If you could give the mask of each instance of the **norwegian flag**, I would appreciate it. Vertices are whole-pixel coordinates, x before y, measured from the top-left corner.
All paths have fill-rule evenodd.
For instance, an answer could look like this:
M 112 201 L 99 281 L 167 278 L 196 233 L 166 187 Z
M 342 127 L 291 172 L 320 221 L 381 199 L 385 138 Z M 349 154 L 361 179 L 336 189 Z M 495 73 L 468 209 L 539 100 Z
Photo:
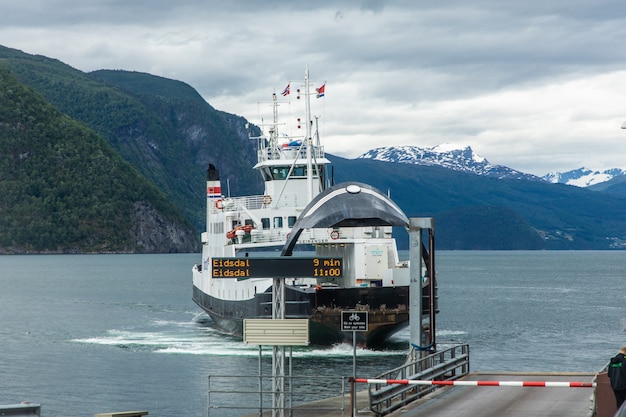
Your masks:
M 316 89 L 317 94 L 316 98 L 324 97 L 325 93 L 325 82 L 323 85 Z

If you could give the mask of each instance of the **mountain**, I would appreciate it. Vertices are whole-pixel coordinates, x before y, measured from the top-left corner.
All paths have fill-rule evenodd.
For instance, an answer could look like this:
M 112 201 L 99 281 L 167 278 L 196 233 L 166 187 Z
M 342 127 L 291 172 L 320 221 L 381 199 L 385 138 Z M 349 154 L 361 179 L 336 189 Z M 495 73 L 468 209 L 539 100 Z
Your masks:
M 491 164 L 484 158 L 478 155 L 468 146 L 464 146 L 448 144 L 444 144 L 429 148 L 422 148 L 414 146 L 392 146 L 375 148 L 359 156 L 358 159 L 371 159 L 381 161 L 403 163 L 427 166 L 438 166 L 456 171 L 503 179 L 523 179 L 531 181 L 542 181 L 539 177 L 514 170 L 505 166 Z
M 142 244 L 162 234 L 161 245 L 170 239 L 172 252 L 184 246 L 176 236 L 189 236 L 190 223 L 198 230 L 205 229 L 205 170 L 210 161 L 221 170 L 224 194 L 241 195 L 262 192 L 260 175 L 250 168 L 256 160 L 256 144 L 248 139 L 245 118 L 218 111 L 203 100 L 192 87 L 182 82 L 137 72 L 101 70 L 86 74 L 59 61 L 0 47 L 0 65 L 8 69 L 11 81 L 0 92 L 11 99 L 0 113 L 1 150 L 0 155 L 0 252 L 20 248 L 30 251 L 168 251 L 164 246 Z M 626 249 L 626 182 L 612 182 L 602 194 L 585 188 L 549 183 L 537 177 L 489 163 L 467 147 L 441 146 L 429 149 L 410 147 L 380 148 L 354 160 L 327 155 L 333 163 L 332 176 L 335 182 L 358 179 L 388 193 L 409 217 L 435 217 L 438 249 Z M 14 100 L 20 97 L 27 101 L 22 104 Z
M 139 174 L 133 166 L 121 158 L 106 141 L 84 125 L 63 114 L 36 92 L 20 83 L 11 73 L 0 65 L 0 205 L 0 253 L 42 253 L 127 252 L 137 253 L 156 252 L 190 252 L 198 249 L 198 243 L 191 225 L 176 206 L 171 203 L 161 191 Z
M 557 183 L 571 185 L 581 187 L 587 187 L 597 185 L 609 181 L 614 178 L 625 177 L 626 171 L 618 168 L 615 168 L 602 171 L 596 171 L 583 167 L 565 172 L 550 172 L 541 178 L 552 183 Z M 598 190 L 604 189 L 604 187 L 596 188 Z
M 448 144 L 444 144 L 429 148 L 422 148 L 414 146 L 392 146 L 375 148 L 359 156 L 358 159 L 370 159 L 382 161 L 413 164 L 427 166 L 435 166 L 444 167 L 455 171 L 502 179 L 522 179 L 532 181 L 544 181 L 555 184 L 563 184 L 581 187 L 586 187 L 598 191 L 609 191 L 614 183 L 619 183 L 626 180 L 626 170 L 615 168 L 602 171 L 595 171 L 584 167 L 566 172 L 552 172 L 540 177 L 518 171 L 502 165 L 494 165 L 482 157 L 478 155 L 468 146 Z M 606 186 L 598 186 L 604 182 Z
M 386 193 L 411 217 L 435 217 L 437 244 L 440 249 L 621 249 L 626 247 L 626 196 L 591 191 L 587 189 L 538 181 L 531 181 L 486 177 L 439 167 L 380 161 L 364 158 L 349 160 L 332 156 L 335 182 L 341 182 L 356 178 L 377 188 Z
M 261 179 L 250 168 L 256 161 L 256 149 L 248 138 L 245 119 L 214 109 L 190 86 L 182 82 L 137 72 L 102 70 L 86 74 L 55 59 L 26 53 L 0 46 L 0 64 L 6 67 L 18 80 L 34 89 L 58 109 L 72 118 L 81 122 L 106 139 L 113 148 L 170 198 L 191 221 L 197 231 L 205 228 L 205 182 L 206 170 L 210 162 L 218 164 L 223 177 L 230 179 L 229 188 L 233 194 L 261 192 Z
M 594 191 L 598 191 L 615 194 L 622 195 L 626 195 L 626 175 L 619 175 L 621 176 L 616 176 L 604 182 L 592 185 L 586 188 Z

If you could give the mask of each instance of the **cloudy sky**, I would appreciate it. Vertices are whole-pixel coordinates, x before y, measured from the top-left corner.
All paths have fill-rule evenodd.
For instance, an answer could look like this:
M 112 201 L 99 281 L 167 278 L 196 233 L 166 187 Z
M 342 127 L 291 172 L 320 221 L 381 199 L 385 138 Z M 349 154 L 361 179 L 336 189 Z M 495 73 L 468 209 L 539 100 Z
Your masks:
M 289 81 L 302 79 L 307 64 L 313 81 L 326 82 L 326 96 L 319 110 L 321 132 L 327 152 L 351 158 L 378 146 L 407 145 L 430 147 L 444 143 L 468 145 L 491 162 L 538 175 L 586 166 L 593 169 L 626 168 L 626 131 L 619 128 L 626 119 L 626 8 L 621 0 L 395 0 L 332 1 L 242 0 L 30 0 L 26 1 L 0 0 L 0 44 L 29 53 L 53 57 L 85 72 L 103 68 L 140 71 L 184 81 L 194 87 L 214 107 L 259 122 L 259 101 L 269 100 L 273 87 L 280 91 Z

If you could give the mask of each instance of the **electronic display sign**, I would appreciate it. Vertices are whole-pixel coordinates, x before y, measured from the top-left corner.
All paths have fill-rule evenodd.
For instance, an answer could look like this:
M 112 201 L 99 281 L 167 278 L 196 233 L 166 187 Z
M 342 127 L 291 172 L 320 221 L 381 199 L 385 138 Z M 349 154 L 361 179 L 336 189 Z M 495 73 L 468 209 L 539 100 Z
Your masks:
M 337 278 L 342 277 L 343 271 L 343 258 L 315 257 L 309 258 L 293 257 L 250 258 L 212 258 L 210 261 L 213 278 L 236 278 L 240 280 L 255 278 Z

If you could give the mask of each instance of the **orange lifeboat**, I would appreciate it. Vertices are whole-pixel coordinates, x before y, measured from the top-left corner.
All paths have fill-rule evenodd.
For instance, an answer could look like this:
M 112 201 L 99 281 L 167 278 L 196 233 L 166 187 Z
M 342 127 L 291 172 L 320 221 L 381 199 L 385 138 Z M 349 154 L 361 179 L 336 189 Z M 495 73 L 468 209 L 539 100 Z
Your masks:
M 237 231 L 241 230 L 245 233 L 250 233 L 253 227 L 252 225 L 241 225 L 230 231 L 226 233 L 226 237 L 229 239 L 234 239 L 237 235 Z

